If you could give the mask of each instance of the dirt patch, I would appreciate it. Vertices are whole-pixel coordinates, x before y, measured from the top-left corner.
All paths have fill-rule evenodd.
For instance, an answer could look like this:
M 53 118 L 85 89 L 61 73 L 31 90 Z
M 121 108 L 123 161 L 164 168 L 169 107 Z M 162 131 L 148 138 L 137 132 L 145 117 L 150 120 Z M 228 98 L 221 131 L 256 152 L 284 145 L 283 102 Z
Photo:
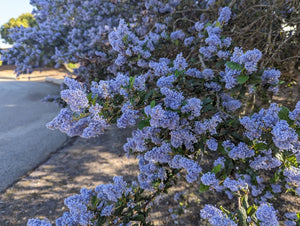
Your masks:
M 57 69 L 44 67 L 46 68 L 36 68 L 32 73 L 28 74 L 24 74 L 20 75 L 17 77 L 14 71 L 16 67 L 12 65 L 2 65 L 4 66 L 0 66 L 0 80 L 1 78 L 10 79 L 14 79 L 22 81 L 44 81 L 46 77 L 61 79 L 68 75 L 69 75 L 69 73 L 66 69 L 62 67 Z
M 26 225 L 27 219 L 38 217 L 43 218 L 47 217 L 52 221 L 61 216 L 63 212 L 67 210 L 63 203 L 64 199 L 69 196 L 78 193 L 82 187 L 93 188 L 100 184 L 112 182 L 112 176 L 123 175 L 126 180 L 131 181 L 137 176 L 137 164 L 136 160 L 125 157 L 121 146 L 126 142 L 126 137 L 131 135 L 131 130 L 119 130 L 114 127 L 98 138 L 87 140 L 78 138 L 72 147 L 65 148 L 52 155 L 50 159 L 4 192 L 0 197 L 0 225 Z

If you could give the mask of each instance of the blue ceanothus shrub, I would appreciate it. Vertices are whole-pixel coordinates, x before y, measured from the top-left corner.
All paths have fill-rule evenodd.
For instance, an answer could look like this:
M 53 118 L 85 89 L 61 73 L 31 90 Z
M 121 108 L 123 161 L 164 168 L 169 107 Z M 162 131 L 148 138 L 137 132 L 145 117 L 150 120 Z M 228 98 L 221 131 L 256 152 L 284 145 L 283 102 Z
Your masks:
M 103 133 L 114 122 L 120 128 L 137 125 L 124 147 L 125 155 L 137 157 L 140 171 L 136 182 L 128 183 L 120 176 L 113 178 L 113 183 L 100 185 L 90 190 L 83 188 L 80 193 L 65 199 L 65 205 L 70 209 L 55 221 L 57 225 L 129 225 L 134 224 L 151 225 L 147 217 L 156 198 L 181 181 L 198 186 L 201 193 L 208 190 L 225 194 L 228 199 L 237 201 L 238 209 L 227 209 L 207 203 L 197 214 L 212 225 L 278 225 L 281 221 L 288 225 L 295 225 L 300 222 L 299 213 L 291 212 L 281 216 L 272 204 L 281 193 L 288 192 L 294 195 L 300 195 L 300 101 L 293 110 L 272 103 L 256 112 L 248 113 L 255 96 L 259 93 L 277 93 L 280 71 L 272 68 L 262 69 L 259 64 L 263 54 L 257 49 L 245 50 L 231 42 L 231 38 L 223 35 L 222 31 L 234 15 L 229 7 L 221 7 L 217 18 L 212 22 L 201 12 L 213 7 L 215 1 L 184 1 L 176 0 L 162 1 L 156 0 L 132 1 L 109 1 L 91 0 L 87 1 L 69 0 L 46 1 L 32 0 L 32 4 L 36 6 L 34 13 L 40 26 L 32 28 L 18 28 L 10 35 L 16 44 L 5 56 L 8 61 L 17 65 L 17 73 L 23 73 L 39 66 L 72 62 L 81 64 L 75 72 L 82 82 L 65 77 L 66 90 L 61 91 L 61 97 L 68 105 L 46 126 L 51 129 L 58 129 L 70 136 L 95 137 Z M 186 8 L 200 12 L 198 19 L 179 16 Z M 46 220 L 30 219 L 27 225 L 52 225 Z M 202 159 L 210 160 L 209 165 Z

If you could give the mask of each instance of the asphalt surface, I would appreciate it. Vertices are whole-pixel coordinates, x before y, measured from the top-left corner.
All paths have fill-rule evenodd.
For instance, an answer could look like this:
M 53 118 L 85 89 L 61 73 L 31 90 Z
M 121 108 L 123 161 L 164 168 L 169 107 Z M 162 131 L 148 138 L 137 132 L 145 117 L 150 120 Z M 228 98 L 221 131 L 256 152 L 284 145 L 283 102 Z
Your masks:
M 58 131 L 52 131 L 46 128 L 45 124 L 53 119 L 57 115 L 60 110 L 58 106 L 54 103 L 45 103 L 40 101 L 45 95 L 59 94 L 59 86 L 53 84 L 42 82 L 32 82 L 16 81 L 13 79 L 0 79 L 0 192 L 4 190 L 19 178 L 48 158 L 49 154 L 60 148 L 67 140 L 67 136 Z

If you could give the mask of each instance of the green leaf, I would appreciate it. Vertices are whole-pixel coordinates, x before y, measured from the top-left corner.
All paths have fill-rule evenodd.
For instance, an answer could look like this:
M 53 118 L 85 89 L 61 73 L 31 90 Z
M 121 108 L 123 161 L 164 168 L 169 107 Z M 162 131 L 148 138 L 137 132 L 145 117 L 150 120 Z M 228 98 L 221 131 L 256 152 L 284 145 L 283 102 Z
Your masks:
M 289 163 L 290 162 L 292 166 L 297 167 L 298 167 L 298 164 L 297 159 L 295 155 L 291 155 L 293 156 L 289 156 L 287 159 Z
M 92 105 L 95 105 L 96 103 L 96 99 L 97 101 L 98 94 L 96 94 L 92 102 Z
M 293 122 L 289 117 L 290 110 L 286 107 L 282 106 L 284 107 L 281 107 L 281 109 L 278 113 L 279 118 L 283 120 L 286 120 L 287 121 L 289 125 L 293 125 Z
M 261 76 L 251 76 L 249 79 L 249 83 L 252 84 L 256 84 L 254 85 L 259 84 L 262 82 Z
M 138 124 L 138 129 L 142 130 L 144 128 L 148 126 L 150 126 L 150 121 L 148 120 L 141 120 Z
M 240 71 L 244 68 L 242 64 L 241 66 L 241 64 L 229 61 L 227 61 L 226 64 L 228 67 L 234 70 L 240 70 Z
M 155 100 L 152 100 L 150 104 L 151 108 L 155 107 L 155 103 L 156 105 Z
M 251 216 L 256 212 L 257 208 L 254 204 L 253 206 L 250 206 L 247 210 L 247 215 L 250 216 Z
M 141 222 L 145 220 L 145 217 L 144 216 L 140 214 L 140 215 L 135 216 L 131 219 L 137 221 L 141 221 Z
M 202 110 L 204 113 L 215 110 L 215 107 L 211 104 L 207 104 L 209 105 L 204 106 Z
M 267 144 L 263 143 L 258 143 L 254 145 L 254 148 L 256 151 L 261 150 L 265 150 L 267 148 Z
M 122 39 L 125 44 L 127 45 L 128 43 L 128 37 L 129 37 L 127 33 Z
M 96 208 L 98 203 L 99 199 L 97 199 L 97 196 L 93 196 L 91 200 L 91 203 L 94 208 Z
M 222 166 L 223 165 L 219 164 L 217 165 L 213 168 L 212 172 L 216 174 L 221 170 Z
M 87 99 L 90 101 L 92 101 L 92 97 L 93 93 L 91 93 L 87 95 Z
M 207 23 L 206 23 L 204 27 L 206 28 L 207 27 L 213 25 L 209 22 Z
M 136 78 L 131 76 L 129 80 L 129 88 L 131 89 L 133 86 L 135 79 Z
M 203 193 L 203 192 L 207 191 L 210 187 L 211 186 L 205 185 L 201 183 L 199 187 L 199 192 Z
M 300 135 L 300 128 L 298 129 L 296 129 L 296 133 L 297 133 L 299 137 Z
M 237 76 L 237 80 L 239 84 L 243 84 L 247 82 L 249 78 L 249 77 L 250 76 L 246 75 L 240 74 L 242 75 Z
M 221 25 L 219 21 L 216 21 L 215 25 L 216 27 L 220 27 Z

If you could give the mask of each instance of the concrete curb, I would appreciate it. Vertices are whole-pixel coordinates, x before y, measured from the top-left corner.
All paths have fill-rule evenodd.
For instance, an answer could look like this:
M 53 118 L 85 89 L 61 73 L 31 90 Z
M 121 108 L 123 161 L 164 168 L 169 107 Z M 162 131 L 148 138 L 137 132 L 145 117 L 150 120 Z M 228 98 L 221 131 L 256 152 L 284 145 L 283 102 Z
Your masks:
M 60 85 L 64 83 L 64 79 L 58 79 L 50 77 L 46 77 L 45 80 L 45 81 L 53 84 Z

